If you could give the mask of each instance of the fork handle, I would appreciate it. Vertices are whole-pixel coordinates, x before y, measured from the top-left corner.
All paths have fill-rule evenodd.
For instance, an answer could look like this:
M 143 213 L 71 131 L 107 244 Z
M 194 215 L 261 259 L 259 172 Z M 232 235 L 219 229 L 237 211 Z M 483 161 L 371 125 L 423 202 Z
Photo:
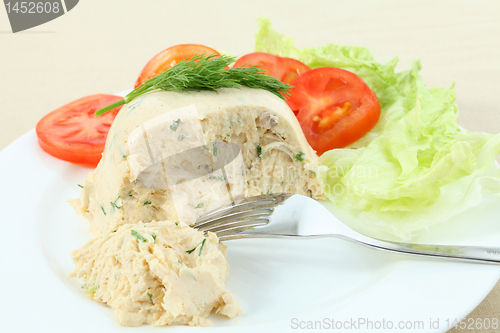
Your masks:
M 479 263 L 500 264 L 500 248 L 496 247 L 460 246 L 446 245 L 434 245 L 383 241 L 378 239 L 370 238 L 358 233 L 349 237 L 344 235 L 338 234 L 306 235 L 290 235 L 263 233 L 241 233 L 235 235 L 219 237 L 221 241 L 249 238 L 278 238 L 309 239 L 329 237 L 340 238 L 352 242 L 363 245 L 370 248 L 394 253 L 410 255 L 466 261 Z
M 428 257 L 441 258 L 481 263 L 500 264 L 500 248 L 496 247 L 463 246 L 445 245 L 434 245 L 384 241 L 363 236 L 364 239 L 356 239 L 340 235 L 330 235 L 337 237 L 375 249 L 385 251 L 402 254 Z

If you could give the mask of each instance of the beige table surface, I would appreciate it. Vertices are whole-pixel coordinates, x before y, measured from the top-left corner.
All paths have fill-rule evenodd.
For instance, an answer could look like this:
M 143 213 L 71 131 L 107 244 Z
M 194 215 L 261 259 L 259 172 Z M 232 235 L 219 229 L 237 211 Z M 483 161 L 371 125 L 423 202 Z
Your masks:
M 96 93 L 113 93 L 131 88 L 144 64 L 156 53 L 169 46 L 181 43 L 200 43 L 238 56 L 252 51 L 257 17 L 264 16 L 271 18 L 276 30 L 295 37 L 298 47 L 320 46 L 328 42 L 369 47 L 379 61 L 389 60 L 397 54 L 401 60 L 398 69 L 407 69 L 412 59 L 421 58 L 423 65 L 422 75 L 429 86 L 449 86 L 455 81 L 458 95 L 457 102 L 460 110 L 459 123 L 466 129 L 491 133 L 500 133 L 500 1 L 301 1 L 296 0 L 282 1 L 263 0 L 243 1 L 166 1 L 82 0 L 72 11 L 55 20 L 21 33 L 12 35 L 5 10 L 0 9 L 0 150 L 34 127 L 39 119 L 48 112 L 79 97 Z M 470 315 L 471 318 L 500 318 L 500 284 Z

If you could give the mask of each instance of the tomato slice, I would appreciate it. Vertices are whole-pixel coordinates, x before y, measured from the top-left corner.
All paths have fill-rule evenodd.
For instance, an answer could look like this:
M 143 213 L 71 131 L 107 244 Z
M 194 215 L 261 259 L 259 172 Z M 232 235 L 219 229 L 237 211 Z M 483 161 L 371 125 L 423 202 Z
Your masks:
M 245 67 L 256 66 L 266 71 L 268 75 L 272 76 L 280 80 L 280 75 L 282 71 L 279 57 L 268 53 L 260 52 L 255 52 L 243 56 L 237 60 L 233 66 L 234 68 L 241 67 Z
M 135 88 L 136 88 L 146 81 L 169 69 L 182 60 L 191 58 L 192 56 L 202 54 L 209 55 L 213 54 L 220 55 L 220 53 L 213 49 L 203 45 L 193 44 L 180 44 L 168 48 L 155 55 L 146 65 L 141 72 L 135 84 Z
M 283 82 L 289 84 L 300 75 L 310 70 L 308 66 L 297 60 L 290 58 L 276 56 L 268 53 L 260 52 L 252 53 L 242 56 L 232 67 L 243 67 L 256 66 L 262 69 L 266 70 L 267 74 L 274 77 Z
M 296 114 L 303 131 L 310 145 L 320 155 L 329 150 L 336 148 L 341 148 L 353 143 L 362 137 L 375 126 L 379 118 L 381 109 L 378 99 L 362 79 L 351 72 L 337 68 L 326 67 L 314 69 L 301 75 L 292 82 L 293 87 L 286 102 Z
M 311 70 L 312 69 L 300 61 L 291 58 L 281 57 L 281 63 L 284 71 L 280 80 L 286 84 L 290 84 L 299 76 Z
M 36 127 L 36 131 L 39 144 L 43 150 L 55 157 L 67 161 L 92 166 L 96 166 L 101 159 L 101 155 L 104 150 L 105 141 L 110 127 L 121 107 L 118 107 L 109 112 L 98 117 L 94 117 L 94 112 L 101 108 L 123 99 L 119 96 L 102 94 L 97 94 L 78 99 L 55 110 L 48 114 L 39 121 Z

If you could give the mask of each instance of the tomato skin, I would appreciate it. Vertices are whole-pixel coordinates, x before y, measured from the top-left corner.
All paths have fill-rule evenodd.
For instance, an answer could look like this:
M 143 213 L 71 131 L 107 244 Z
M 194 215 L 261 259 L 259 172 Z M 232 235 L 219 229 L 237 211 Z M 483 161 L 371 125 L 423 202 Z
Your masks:
M 218 51 L 203 45 L 195 44 L 180 44 L 168 48 L 155 55 L 154 57 L 150 59 L 141 72 L 135 84 L 134 88 L 136 88 L 146 81 L 154 77 L 173 66 L 182 60 L 190 58 L 196 54 L 197 55 L 203 54 L 208 55 L 212 54 L 221 55 Z
M 297 60 L 290 58 L 276 56 L 268 53 L 260 52 L 255 52 L 242 56 L 233 66 L 234 68 L 239 67 L 247 67 L 255 65 L 260 68 L 266 70 L 267 74 L 276 78 L 284 83 L 289 84 L 300 75 L 310 70 L 308 66 Z
M 285 71 L 281 79 L 281 81 L 287 84 L 291 84 L 297 77 L 311 70 L 312 69 L 300 61 L 291 58 L 281 57 L 281 61 L 283 68 L 284 66 Z
M 98 117 L 94 117 L 94 112 L 99 109 L 122 99 L 120 96 L 101 94 L 97 94 L 84 97 L 67 104 L 51 112 L 42 118 L 38 123 L 36 127 L 36 131 L 40 147 L 46 152 L 55 157 L 66 161 L 95 167 L 100 161 L 109 129 L 117 114 L 121 107 L 116 108 L 109 112 Z
M 362 79 L 353 73 L 337 68 L 325 67 L 314 69 L 300 76 L 292 82 L 293 87 L 287 99 L 287 103 L 296 114 L 303 131 L 311 147 L 316 150 L 318 155 L 332 149 L 345 147 L 361 138 L 375 126 L 380 116 L 380 105 L 378 99 Z
M 272 76 L 280 80 L 281 68 L 281 64 L 278 57 L 274 55 L 268 53 L 260 52 L 256 52 L 245 55 L 241 57 L 234 63 L 233 68 L 241 67 L 245 67 L 256 66 L 266 71 L 268 75 Z

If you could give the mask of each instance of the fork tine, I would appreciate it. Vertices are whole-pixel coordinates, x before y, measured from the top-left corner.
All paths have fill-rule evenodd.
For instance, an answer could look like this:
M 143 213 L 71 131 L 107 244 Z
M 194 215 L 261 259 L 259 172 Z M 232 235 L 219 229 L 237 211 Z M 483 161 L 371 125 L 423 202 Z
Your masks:
M 266 194 L 247 198 L 242 201 L 237 203 L 233 205 L 227 205 L 206 214 L 198 218 L 196 222 L 192 227 L 197 228 L 201 223 L 218 218 L 222 217 L 226 215 L 255 209 L 268 208 L 272 208 L 282 203 L 294 194 L 288 193 L 281 193 L 279 194 Z
M 263 209 L 258 209 L 245 211 L 224 215 L 221 217 L 201 222 L 193 226 L 193 227 L 198 229 L 202 231 L 208 229 L 240 220 L 244 220 L 253 219 L 261 217 L 265 217 L 270 215 L 274 212 L 274 208 L 265 208 Z
M 269 223 L 269 218 L 254 218 L 256 219 L 251 219 L 239 221 L 236 221 L 216 227 L 209 229 L 205 230 L 205 232 L 214 232 L 217 236 L 234 235 L 255 227 L 264 226 Z
M 193 227 L 195 227 L 200 224 L 207 221 L 212 220 L 226 216 L 226 215 L 241 212 L 250 211 L 254 209 L 266 208 L 275 206 L 275 200 L 271 198 L 271 199 L 258 200 L 247 202 L 241 202 L 234 205 L 229 206 L 225 206 L 209 213 L 204 215 L 197 220 Z

